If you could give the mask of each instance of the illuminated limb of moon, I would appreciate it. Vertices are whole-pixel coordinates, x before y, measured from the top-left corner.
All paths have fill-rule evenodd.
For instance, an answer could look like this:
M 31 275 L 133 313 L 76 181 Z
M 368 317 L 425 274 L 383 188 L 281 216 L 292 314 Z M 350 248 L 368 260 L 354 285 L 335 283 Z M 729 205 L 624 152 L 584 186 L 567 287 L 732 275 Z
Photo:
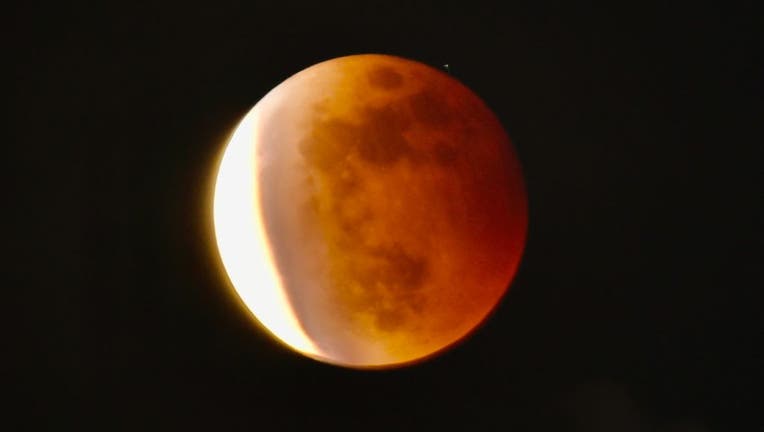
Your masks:
M 216 240 L 224 266 L 233 285 L 242 300 L 256 318 L 273 334 L 284 343 L 307 355 L 319 355 L 318 348 L 304 332 L 293 312 L 282 286 L 281 278 L 275 265 L 268 242 L 258 202 L 255 198 L 258 194 L 256 149 L 257 111 L 253 109 L 240 123 L 229 142 L 220 165 L 216 185 L 213 205 Z

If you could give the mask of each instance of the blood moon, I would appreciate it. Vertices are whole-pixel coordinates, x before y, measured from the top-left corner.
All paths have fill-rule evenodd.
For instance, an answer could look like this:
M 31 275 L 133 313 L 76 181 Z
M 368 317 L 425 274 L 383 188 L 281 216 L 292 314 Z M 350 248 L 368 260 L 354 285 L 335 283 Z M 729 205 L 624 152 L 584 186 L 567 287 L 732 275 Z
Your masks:
M 213 212 L 216 238 L 223 265 L 237 293 L 256 318 L 278 339 L 307 356 L 334 364 L 359 368 L 386 367 L 407 364 L 428 357 L 459 341 L 485 319 L 509 287 L 518 265 L 525 243 L 527 224 L 526 196 L 519 162 L 510 142 L 496 117 L 473 92 L 445 73 L 413 61 L 391 56 L 370 54 L 342 57 L 319 63 L 292 76 L 263 97 L 239 124 L 225 150 L 216 179 Z

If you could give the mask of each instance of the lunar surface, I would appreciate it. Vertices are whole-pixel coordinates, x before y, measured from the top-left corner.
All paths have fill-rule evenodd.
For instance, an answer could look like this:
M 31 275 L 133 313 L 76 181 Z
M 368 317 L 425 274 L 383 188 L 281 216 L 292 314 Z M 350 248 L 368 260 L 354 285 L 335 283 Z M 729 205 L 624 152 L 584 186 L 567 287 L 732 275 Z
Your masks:
M 526 197 L 519 162 L 510 141 L 496 117 L 475 94 L 448 74 L 414 61 L 383 55 L 355 55 L 322 62 L 293 75 L 262 98 L 240 123 L 227 146 L 219 168 L 213 206 L 216 239 L 223 264 L 235 290 L 259 322 L 281 341 L 307 356 L 338 365 L 361 368 L 403 365 L 432 356 L 464 338 L 490 314 L 509 287 L 523 252 L 527 225 Z

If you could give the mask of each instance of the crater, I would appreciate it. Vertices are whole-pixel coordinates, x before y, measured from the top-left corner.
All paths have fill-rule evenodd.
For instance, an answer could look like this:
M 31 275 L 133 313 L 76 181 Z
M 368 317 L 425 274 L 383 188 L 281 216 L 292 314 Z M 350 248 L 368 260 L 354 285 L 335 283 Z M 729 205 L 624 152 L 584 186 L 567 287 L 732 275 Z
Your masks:
M 421 291 L 425 284 L 428 274 L 428 260 L 424 257 L 412 255 L 398 245 L 392 245 L 376 248 L 364 248 L 355 264 L 352 277 L 363 290 L 358 300 L 362 306 L 372 318 L 379 330 L 390 332 L 395 331 L 406 324 L 406 318 L 421 311 L 424 303 L 424 297 Z
M 450 122 L 453 115 L 445 99 L 433 89 L 428 88 L 412 95 L 409 98 L 409 103 L 413 115 L 417 121 L 430 126 L 441 126 Z
M 355 126 L 337 119 L 330 119 L 316 125 L 310 134 L 301 140 L 299 144 L 299 150 L 302 155 L 310 165 L 324 171 L 335 169 L 344 161 L 350 147 L 348 144 L 353 142 L 355 134 Z
M 458 156 L 457 151 L 453 146 L 443 141 L 439 141 L 436 145 L 434 149 L 433 155 L 436 162 L 441 165 L 449 166 L 453 165 L 456 161 Z
M 399 88 L 403 82 L 403 77 L 392 68 L 387 66 L 378 66 L 371 70 L 368 76 L 369 82 L 372 86 L 386 90 L 391 90 Z
M 393 105 L 379 108 L 366 108 L 364 116 L 364 123 L 356 129 L 354 143 L 360 156 L 367 162 L 378 165 L 390 165 L 411 151 L 410 145 L 402 133 L 410 126 L 410 120 L 395 110 Z

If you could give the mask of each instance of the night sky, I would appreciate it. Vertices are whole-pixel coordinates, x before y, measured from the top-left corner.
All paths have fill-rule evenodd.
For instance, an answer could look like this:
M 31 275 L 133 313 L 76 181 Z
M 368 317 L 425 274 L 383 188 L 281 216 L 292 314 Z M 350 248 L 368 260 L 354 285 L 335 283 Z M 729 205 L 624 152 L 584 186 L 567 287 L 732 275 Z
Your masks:
M 524 6 L 508 2 L 393 6 L 387 2 L 215 2 L 203 7 L 193 3 L 72 5 L 23 2 L 6 10 L 3 58 L 11 77 L 5 98 L 10 104 L 3 160 L 6 167 L 4 288 L 9 295 L 2 373 L 4 430 L 307 430 L 337 430 L 694 431 L 754 430 L 761 425 L 760 393 L 761 287 L 762 58 L 761 20 L 751 7 L 622 5 L 601 8 L 577 4 Z M 442 67 L 481 96 L 505 126 L 524 166 L 529 200 L 529 239 L 519 273 L 496 312 L 470 339 L 438 358 L 400 370 L 365 372 L 329 366 L 292 353 L 261 331 L 231 292 L 219 266 L 210 225 L 211 188 L 218 155 L 234 125 L 266 92 L 297 71 L 328 58 L 359 53 L 394 54 Z

